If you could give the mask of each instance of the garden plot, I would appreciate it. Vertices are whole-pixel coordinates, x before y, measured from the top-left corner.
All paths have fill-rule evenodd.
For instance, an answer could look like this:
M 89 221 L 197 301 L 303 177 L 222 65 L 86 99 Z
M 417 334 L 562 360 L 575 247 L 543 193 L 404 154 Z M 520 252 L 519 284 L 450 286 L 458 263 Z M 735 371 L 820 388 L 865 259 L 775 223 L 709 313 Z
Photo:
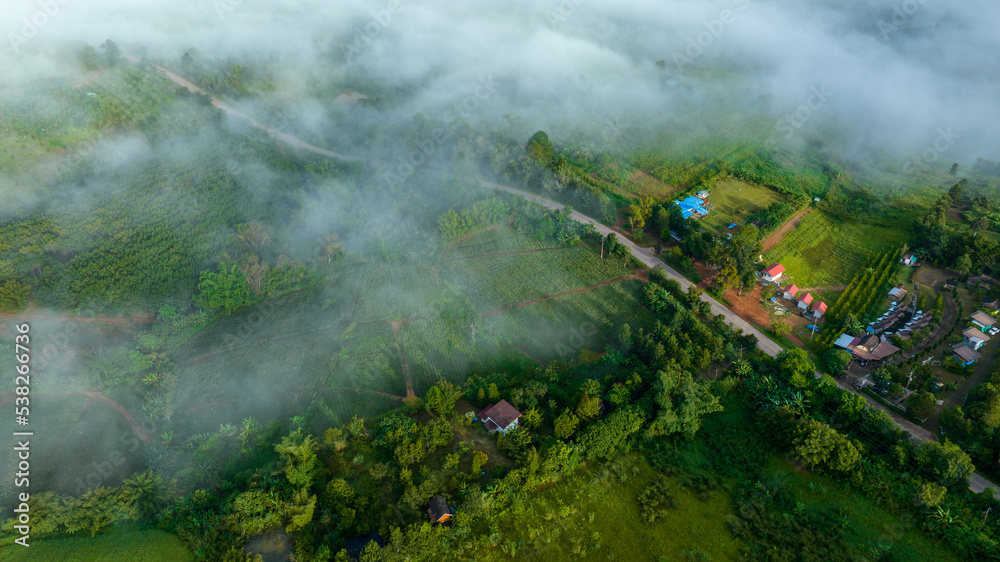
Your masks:
M 602 261 L 597 252 L 587 246 L 575 246 L 562 250 L 521 254 L 495 256 L 464 260 L 447 263 L 447 276 L 466 292 L 478 311 L 483 312 L 503 309 L 540 298 L 595 285 L 632 274 L 632 270 L 619 260 L 609 258 Z
M 782 263 L 796 286 L 811 288 L 834 288 L 848 283 L 868 255 L 904 243 L 909 234 L 906 230 L 867 223 L 837 222 L 820 210 L 807 214 L 798 228 L 789 232 L 780 244 L 764 255 L 764 261 L 768 263 Z

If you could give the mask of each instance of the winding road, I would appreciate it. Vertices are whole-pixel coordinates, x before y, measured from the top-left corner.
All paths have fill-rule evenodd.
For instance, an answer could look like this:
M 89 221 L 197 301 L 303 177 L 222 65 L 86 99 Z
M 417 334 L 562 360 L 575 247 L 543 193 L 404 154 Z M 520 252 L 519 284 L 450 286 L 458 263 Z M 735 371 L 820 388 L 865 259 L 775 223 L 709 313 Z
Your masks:
M 214 97 L 209 96 L 213 106 L 227 113 L 247 120 L 254 126 L 266 131 L 279 141 L 318 154 L 342 160 L 361 162 L 362 158 L 335 153 L 302 141 L 292 135 L 275 130 L 261 124 Z M 757 338 L 758 348 L 771 357 L 777 356 L 783 348 L 716 300 L 703 293 L 701 299 L 710 304 L 712 314 L 721 315 L 732 325 Z M 668 277 L 677 281 L 685 291 L 693 284 L 662 261 L 630 240 L 617 234 L 619 242 L 629 248 L 634 257 L 650 268 L 660 267 Z M 562 204 L 513 187 L 481 180 L 480 185 L 514 194 L 552 210 L 564 210 L 566 206 Z M 903 430 L 920 440 L 937 440 L 936 435 L 900 417 L 865 395 L 860 394 L 871 407 L 886 410 Z M 987 488 L 993 488 L 995 497 L 1000 498 L 1000 490 L 994 483 L 974 472 L 969 478 L 969 489 L 980 494 Z M 615 231 L 596 220 L 573 210 L 570 217 L 581 223 L 592 225 L 596 231 L 605 236 Z M 210 95 L 178 75 L 160 66 L 152 64 L 172 81 L 196 93 Z M 837 385 L 851 392 L 857 391 L 841 381 Z M 137 58 L 125 56 L 131 62 L 139 62 Z M 816 377 L 822 376 L 817 372 Z

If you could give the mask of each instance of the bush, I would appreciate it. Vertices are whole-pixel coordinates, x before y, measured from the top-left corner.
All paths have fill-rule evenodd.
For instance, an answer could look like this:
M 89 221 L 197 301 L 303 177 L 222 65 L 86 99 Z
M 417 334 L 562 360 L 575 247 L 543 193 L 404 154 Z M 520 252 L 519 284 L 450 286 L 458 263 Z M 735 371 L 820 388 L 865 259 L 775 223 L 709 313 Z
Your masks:
M 21 312 L 26 307 L 30 293 L 30 287 L 17 281 L 11 280 L 0 286 L 0 312 L 5 313 L 14 313 Z

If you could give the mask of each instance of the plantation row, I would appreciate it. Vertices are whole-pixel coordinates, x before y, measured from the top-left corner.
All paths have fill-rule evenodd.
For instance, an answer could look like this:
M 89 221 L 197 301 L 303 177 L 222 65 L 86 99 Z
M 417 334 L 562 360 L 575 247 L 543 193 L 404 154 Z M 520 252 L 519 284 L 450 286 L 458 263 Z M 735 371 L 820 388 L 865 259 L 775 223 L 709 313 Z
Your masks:
M 882 253 L 872 255 L 868 258 L 845 291 L 840 296 L 827 313 L 827 325 L 836 327 L 827 331 L 818 339 L 819 345 L 827 347 L 840 335 L 839 331 L 840 323 L 847 315 L 860 319 L 867 315 L 872 308 L 884 298 L 890 281 L 893 277 L 903 250 L 902 248 L 895 248 Z
M 460 267 L 449 271 L 449 277 L 453 276 L 456 283 L 465 288 L 481 313 L 502 308 L 563 292 L 593 285 L 629 275 L 631 271 L 621 260 L 606 256 L 603 261 L 591 248 L 583 247 L 570 248 L 533 253 L 485 257 L 459 261 Z

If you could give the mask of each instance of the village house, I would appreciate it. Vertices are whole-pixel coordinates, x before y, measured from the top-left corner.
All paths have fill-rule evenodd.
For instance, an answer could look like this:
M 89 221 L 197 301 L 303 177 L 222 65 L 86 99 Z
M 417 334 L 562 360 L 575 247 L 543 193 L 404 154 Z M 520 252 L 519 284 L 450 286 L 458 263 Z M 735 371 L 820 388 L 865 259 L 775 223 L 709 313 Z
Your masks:
M 432 523 L 437 524 L 445 523 L 450 520 L 453 514 L 452 510 L 443 496 L 437 495 L 430 499 L 430 506 L 427 512 Z
M 976 328 L 970 326 L 962 332 L 964 342 L 974 350 L 978 350 L 987 342 L 991 339 L 990 336 L 982 332 Z
M 905 265 L 911 267 L 916 267 L 918 264 L 918 257 L 914 254 L 907 254 L 903 256 L 901 262 Z
M 701 218 L 708 215 L 710 211 L 706 206 L 705 200 L 693 196 L 689 196 L 681 200 L 673 202 L 680 207 L 682 214 L 685 219 L 693 217 L 696 218 Z
M 781 278 L 785 268 L 780 264 L 773 264 L 761 272 L 761 277 L 765 282 L 772 283 L 776 283 Z
M 903 286 L 897 286 L 889 291 L 889 297 L 895 300 L 901 300 L 905 296 L 907 292 Z
M 1000 282 L 994 278 L 983 274 L 971 276 L 967 279 L 967 285 L 971 288 L 975 289 L 977 288 L 987 290 L 989 290 L 997 286 Z
M 813 297 L 811 294 L 807 293 L 799 300 L 797 305 L 800 310 L 806 311 L 813 302 Z
M 996 311 L 1000 310 L 1000 299 L 993 297 L 987 297 L 981 300 L 981 307 L 988 310 Z
M 791 284 L 783 289 L 783 297 L 787 300 L 795 300 L 798 292 L 798 288 L 795 284 Z
M 971 365 L 977 361 L 981 357 L 980 353 L 974 350 L 964 343 L 953 346 L 953 353 L 956 359 L 963 367 Z
M 860 359 L 868 361 L 882 361 L 901 350 L 882 337 L 874 335 L 867 335 L 860 338 L 851 351 L 854 356 Z
M 522 414 L 509 403 L 502 398 L 496 405 L 489 406 L 480 412 L 479 418 L 489 432 L 499 431 L 503 433 L 510 429 L 517 427 L 518 421 Z
M 815 304 L 812 308 L 813 313 L 813 317 L 817 319 L 821 318 L 826 312 L 828 307 L 827 307 L 826 303 L 821 301 Z
M 987 332 L 997 321 L 997 319 L 982 311 L 977 311 L 971 315 L 972 321 L 982 332 Z

